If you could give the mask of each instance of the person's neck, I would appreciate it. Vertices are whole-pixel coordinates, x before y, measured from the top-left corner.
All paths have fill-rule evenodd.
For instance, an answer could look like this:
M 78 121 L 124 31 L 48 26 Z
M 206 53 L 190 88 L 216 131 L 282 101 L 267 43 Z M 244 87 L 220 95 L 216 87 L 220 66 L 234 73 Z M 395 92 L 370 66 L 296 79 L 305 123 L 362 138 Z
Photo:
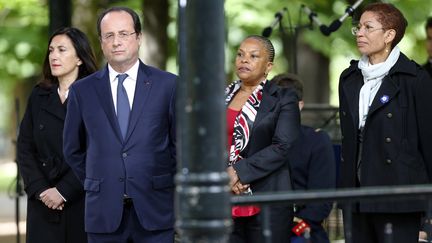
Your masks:
M 260 83 L 263 80 L 253 81 L 248 81 L 242 80 L 241 87 L 240 89 L 243 91 L 247 92 L 252 93 Z
M 251 93 L 255 90 L 258 85 L 253 85 L 242 83 L 242 86 L 241 84 L 240 90 L 246 92 Z
M 130 62 L 118 63 L 110 63 L 111 67 L 117 72 L 120 73 L 124 73 L 133 67 L 138 60 L 138 59 L 135 60 Z
M 64 92 L 68 90 L 70 86 L 77 78 L 78 77 L 61 77 L 63 78 L 58 78 L 59 84 L 59 90 L 62 92 Z
M 369 63 L 372 65 L 378 64 L 386 61 L 388 57 L 389 56 L 391 51 L 387 52 L 380 53 L 373 55 L 369 56 Z

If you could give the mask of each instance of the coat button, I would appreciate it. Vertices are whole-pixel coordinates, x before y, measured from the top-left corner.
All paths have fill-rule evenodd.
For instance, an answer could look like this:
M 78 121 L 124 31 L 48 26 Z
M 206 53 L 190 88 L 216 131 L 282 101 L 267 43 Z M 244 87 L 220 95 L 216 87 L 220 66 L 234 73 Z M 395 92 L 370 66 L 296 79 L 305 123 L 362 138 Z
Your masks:
M 390 143 L 392 141 L 391 138 L 388 137 L 384 140 L 388 143 Z
M 123 182 L 124 180 L 125 179 L 120 177 L 118 180 L 120 181 L 118 182 Z
M 122 155 L 123 158 L 125 158 L 129 155 L 125 152 L 123 152 Z
M 344 111 L 342 111 L 342 115 L 345 116 L 346 116 L 346 112 Z
M 393 114 L 392 116 L 392 113 L 387 113 L 386 117 L 387 115 L 387 118 L 392 118 Z
M 46 167 L 47 164 L 44 162 L 42 164 L 43 167 Z
M 44 129 L 44 125 L 42 124 L 39 125 L 39 130 L 43 130 Z
M 392 162 L 392 160 L 390 159 L 386 159 L 386 163 L 389 164 L 393 163 Z

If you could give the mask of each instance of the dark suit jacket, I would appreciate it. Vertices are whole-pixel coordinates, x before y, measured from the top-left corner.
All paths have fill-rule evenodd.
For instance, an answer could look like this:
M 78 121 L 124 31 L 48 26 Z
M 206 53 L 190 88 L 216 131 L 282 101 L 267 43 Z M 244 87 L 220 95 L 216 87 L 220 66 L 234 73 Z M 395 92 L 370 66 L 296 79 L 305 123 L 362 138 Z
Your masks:
M 335 188 L 336 184 L 336 162 L 334 155 L 333 147 L 329 136 L 323 131 L 319 131 L 307 126 L 301 126 L 301 133 L 290 153 L 290 161 L 289 163 L 293 186 L 293 190 L 307 190 L 330 189 Z M 327 218 L 332 208 L 332 202 L 324 203 L 319 203 L 297 204 L 295 216 L 304 220 L 311 226 L 311 242 L 320 243 L 329 242 L 328 236 L 322 226 L 322 221 Z
M 290 165 L 292 181 L 294 190 L 307 190 L 330 189 L 335 188 L 336 184 L 336 162 L 331 141 L 328 135 L 322 131 L 317 131 L 311 127 L 303 126 L 301 128 L 301 133 L 291 152 L 289 165 Z M 332 203 L 313 203 L 299 206 L 299 211 L 295 213 L 297 217 L 307 220 L 320 223 L 322 221 L 329 215 L 332 207 Z
M 285 191 L 291 189 L 289 170 L 287 159 L 289 150 L 293 145 L 298 136 L 300 129 L 300 118 L 297 97 L 292 89 L 281 88 L 271 82 L 267 82 L 263 89 L 263 94 L 261 103 L 255 119 L 247 147 L 239 154 L 244 158 L 233 165 L 237 173 L 241 182 L 245 184 L 250 184 L 253 192 Z
M 391 186 L 430 183 L 432 176 L 432 115 L 430 107 L 432 103 L 432 82 L 428 74 L 414 62 L 409 60 L 402 52 L 399 59 L 384 78 L 370 108 L 363 132 L 363 143 L 360 186 Z M 358 62 L 353 60 L 350 67 L 341 74 L 339 86 L 340 112 L 340 119 L 342 135 L 342 150 L 340 187 L 356 187 L 356 160 L 359 152 L 357 138 L 359 134 L 358 125 L 359 91 L 363 84 L 363 76 L 357 66 Z M 360 203 L 359 208 L 361 212 L 380 212 L 387 213 L 420 211 L 424 209 L 420 200 L 413 201 L 373 203 Z
M 28 102 L 24 117 L 21 123 L 17 146 L 18 158 L 18 165 L 21 173 L 28 198 L 27 217 L 27 238 L 34 242 L 64 242 L 66 235 L 71 242 L 86 242 L 86 236 L 83 225 L 84 221 L 84 191 L 81 184 L 68 165 L 64 162 L 62 150 L 62 140 L 64 120 L 66 112 L 66 106 L 61 103 L 56 85 L 49 89 L 44 89 L 37 85 L 32 92 Z M 62 211 L 49 209 L 38 199 L 40 192 L 55 186 L 67 201 Z
M 148 230 L 155 230 L 172 229 L 174 224 L 174 177 L 176 168 L 175 149 L 175 98 L 176 76 L 146 65 L 140 61 L 133 106 L 131 112 L 128 131 L 124 142 L 120 131 L 113 103 L 109 80 L 109 72 L 107 66 L 102 70 L 74 83 L 70 88 L 68 108 L 64 134 L 64 152 L 66 160 L 83 183 L 86 194 L 85 228 L 87 232 L 96 233 L 109 233 L 115 231 L 121 223 L 123 207 L 123 197 L 125 193 L 133 199 L 135 211 L 142 226 Z
M 428 72 L 431 77 L 432 77 L 432 63 L 429 61 L 428 61 L 421 66 Z

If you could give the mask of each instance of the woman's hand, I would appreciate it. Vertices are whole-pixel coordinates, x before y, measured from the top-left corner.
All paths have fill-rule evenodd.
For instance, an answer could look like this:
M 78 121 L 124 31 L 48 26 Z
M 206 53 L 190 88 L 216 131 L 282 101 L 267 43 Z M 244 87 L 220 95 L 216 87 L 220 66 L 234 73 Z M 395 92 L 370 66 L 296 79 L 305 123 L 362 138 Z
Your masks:
M 229 176 L 230 180 L 229 185 L 232 191 L 236 194 L 240 194 L 244 193 L 248 189 L 250 185 L 248 184 L 244 185 L 241 183 L 239 178 L 236 172 L 232 166 L 230 166 L 227 168 L 227 172 Z
M 40 197 L 40 199 L 48 208 L 53 209 L 62 210 L 64 206 L 64 201 L 60 194 L 55 187 L 51 188 L 50 188 L 42 192 L 39 197 Z
M 230 180 L 229 183 L 230 188 L 234 188 L 233 187 L 239 180 L 239 178 L 236 172 L 232 166 L 230 166 L 227 168 L 227 172 Z
M 239 180 L 238 182 L 234 184 L 231 188 L 232 191 L 237 195 L 242 194 L 248 190 L 250 186 L 249 184 L 244 184 L 246 185 L 242 184 Z

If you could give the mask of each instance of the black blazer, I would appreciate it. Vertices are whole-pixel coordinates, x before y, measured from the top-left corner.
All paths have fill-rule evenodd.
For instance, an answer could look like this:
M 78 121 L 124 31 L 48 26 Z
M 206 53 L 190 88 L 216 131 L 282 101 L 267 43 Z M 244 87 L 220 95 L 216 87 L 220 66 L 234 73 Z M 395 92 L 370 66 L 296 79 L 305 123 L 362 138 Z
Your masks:
M 233 165 L 239 177 L 240 181 L 244 184 L 250 184 L 253 192 L 285 191 L 291 189 L 289 170 L 287 159 L 289 151 L 299 134 L 300 128 L 300 117 L 297 97 L 293 89 L 281 88 L 271 82 L 268 81 L 263 88 L 263 94 L 261 103 L 255 119 L 247 147 L 242 151 L 241 156 L 244 158 Z
M 432 102 L 432 81 L 427 73 L 417 64 L 401 53 L 399 59 L 384 78 L 370 108 L 363 132 L 363 148 L 361 152 L 362 163 L 361 168 L 361 180 L 358 186 L 356 182 L 356 160 L 358 152 L 357 148 L 358 124 L 359 91 L 363 84 L 363 76 L 357 66 L 359 61 L 352 61 L 351 66 L 341 74 L 339 86 L 340 120 L 342 135 L 342 153 L 340 173 L 340 187 L 373 186 L 390 186 L 431 183 L 432 173 L 432 115 L 430 106 Z M 419 199 L 413 201 L 378 203 L 360 203 L 359 208 L 361 212 L 410 212 L 423 210 L 423 206 Z
M 37 85 L 33 90 L 29 99 L 23 120 L 20 126 L 17 148 L 18 152 L 17 158 L 19 167 L 24 183 L 24 188 L 28 197 L 27 224 L 27 238 L 32 242 L 63 242 L 66 235 L 71 242 L 86 242 L 86 235 L 84 231 L 84 191 L 81 184 L 68 165 L 64 162 L 62 150 L 63 138 L 63 128 L 66 111 L 66 106 L 61 103 L 57 90 L 57 85 L 47 90 Z M 67 201 L 62 211 L 49 209 L 38 199 L 39 193 L 51 187 L 56 187 Z
M 432 77 L 432 63 L 429 61 L 428 61 L 421 66 L 428 72 L 431 77 Z

